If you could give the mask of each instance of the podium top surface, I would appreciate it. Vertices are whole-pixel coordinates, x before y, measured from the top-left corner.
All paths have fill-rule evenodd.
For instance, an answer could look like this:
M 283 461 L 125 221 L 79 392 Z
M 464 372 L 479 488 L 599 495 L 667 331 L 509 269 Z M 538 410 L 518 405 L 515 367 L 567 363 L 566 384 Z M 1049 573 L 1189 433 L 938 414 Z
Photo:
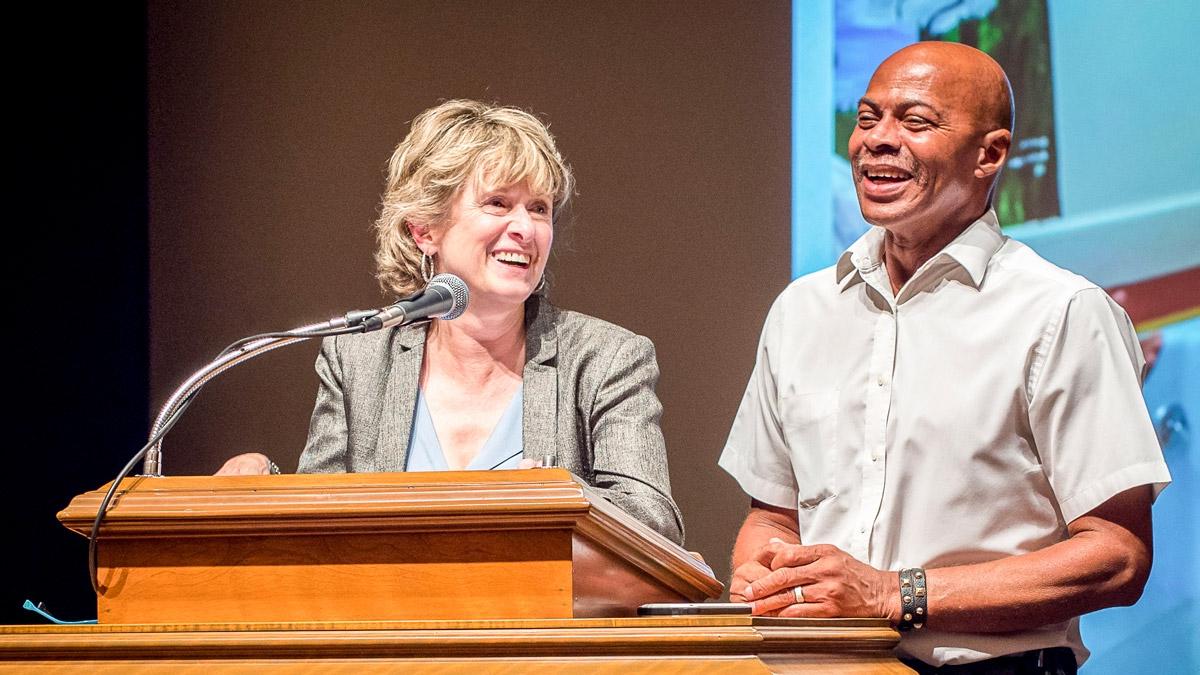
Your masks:
M 105 517 L 102 535 L 144 533 L 150 524 L 154 533 L 174 529 L 234 527 L 237 522 L 246 519 L 284 529 L 304 527 L 311 517 L 345 526 L 361 525 L 376 528 L 395 518 L 411 525 L 423 518 L 459 524 L 485 520 L 498 525 L 497 516 L 506 514 L 514 520 L 539 519 L 551 514 L 573 517 L 595 508 L 607 511 L 613 508 L 562 468 L 505 471 L 321 474 L 293 474 L 262 476 L 189 476 L 139 477 L 124 479 Z M 58 516 L 65 526 L 82 534 L 87 533 L 108 484 L 78 496 Z
M 122 482 L 100 528 L 100 540 L 138 541 L 189 538 L 199 541 L 225 537 L 345 536 L 356 532 L 370 535 L 427 532 L 512 532 L 536 530 L 567 533 L 680 590 L 686 597 L 719 597 L 723 588 L 708 565 L 612 504 L 566 470 L 554 468 L 502 471 L 306 474 L 258 476 L 180 476 L 128 478 Z M 108 485 L 76 497 L 57 517 L 68 528 L 86 537 Z

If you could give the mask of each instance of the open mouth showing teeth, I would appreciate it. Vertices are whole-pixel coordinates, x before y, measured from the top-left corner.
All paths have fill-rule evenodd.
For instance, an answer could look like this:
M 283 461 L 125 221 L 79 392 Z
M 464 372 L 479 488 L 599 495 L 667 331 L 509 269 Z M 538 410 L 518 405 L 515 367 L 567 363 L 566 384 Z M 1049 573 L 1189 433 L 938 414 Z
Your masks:
M 877 183 L 895 183 L 904 181 L 911 178 L 911 174 L 905 170 L 886 168 L 864 169 L 863 174 L 867 179 Z
M 531 262 L 530 256 L 521 253 L 513 252 L 493 252 L 492 258 L 503 264 L 524 268 L 528 268 Z

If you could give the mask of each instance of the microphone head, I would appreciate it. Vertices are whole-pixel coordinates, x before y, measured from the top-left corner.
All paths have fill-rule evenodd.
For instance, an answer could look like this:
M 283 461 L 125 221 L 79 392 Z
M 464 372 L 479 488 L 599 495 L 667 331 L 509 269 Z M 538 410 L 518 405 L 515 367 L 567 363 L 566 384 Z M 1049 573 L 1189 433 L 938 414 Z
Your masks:
M 448 291 L 452 297 L 452 305 L 444 314 L 434 317 L 443 320 L 452 320 L 457 318 L 465 312 L 469 301 L 469 289 L 465 282 L 455 274 L 442 273 L 434 276 L 429 282 L 427 288 L 431 288 L 435 285 Z

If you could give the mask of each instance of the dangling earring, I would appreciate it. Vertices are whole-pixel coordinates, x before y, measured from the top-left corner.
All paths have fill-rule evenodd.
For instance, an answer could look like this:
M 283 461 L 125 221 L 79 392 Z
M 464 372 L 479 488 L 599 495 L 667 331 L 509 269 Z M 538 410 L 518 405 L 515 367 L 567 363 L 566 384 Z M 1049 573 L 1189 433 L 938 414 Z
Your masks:
M 422 251 L 419 267 L 420 274 L 423 280 L 427 283 L 431 280 L 434 275 L 435 268 L 434 265 L 434 256 L 428 256 Z
M 547 285 L 546 276 L 544 272 L 540 279 L 539 284 L 535 288 L 533 292 L 534 295 L 539 295 L 544 294 Z

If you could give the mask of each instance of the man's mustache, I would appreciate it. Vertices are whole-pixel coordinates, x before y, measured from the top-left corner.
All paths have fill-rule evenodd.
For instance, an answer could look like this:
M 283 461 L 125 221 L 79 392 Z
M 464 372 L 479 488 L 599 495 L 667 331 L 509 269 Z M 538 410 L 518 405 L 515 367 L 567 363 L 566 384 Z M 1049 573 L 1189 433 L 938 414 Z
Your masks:
M 868 167 L 877 171 L 883 169 L 893 169 L 905 172 L 915 178 L 920 174 L 920 166 L 909 156 L 898 154 L 890 154 L 874 155 L 864 152 L 855 157 L 852 165 L 856 176 L 865 175 Z

